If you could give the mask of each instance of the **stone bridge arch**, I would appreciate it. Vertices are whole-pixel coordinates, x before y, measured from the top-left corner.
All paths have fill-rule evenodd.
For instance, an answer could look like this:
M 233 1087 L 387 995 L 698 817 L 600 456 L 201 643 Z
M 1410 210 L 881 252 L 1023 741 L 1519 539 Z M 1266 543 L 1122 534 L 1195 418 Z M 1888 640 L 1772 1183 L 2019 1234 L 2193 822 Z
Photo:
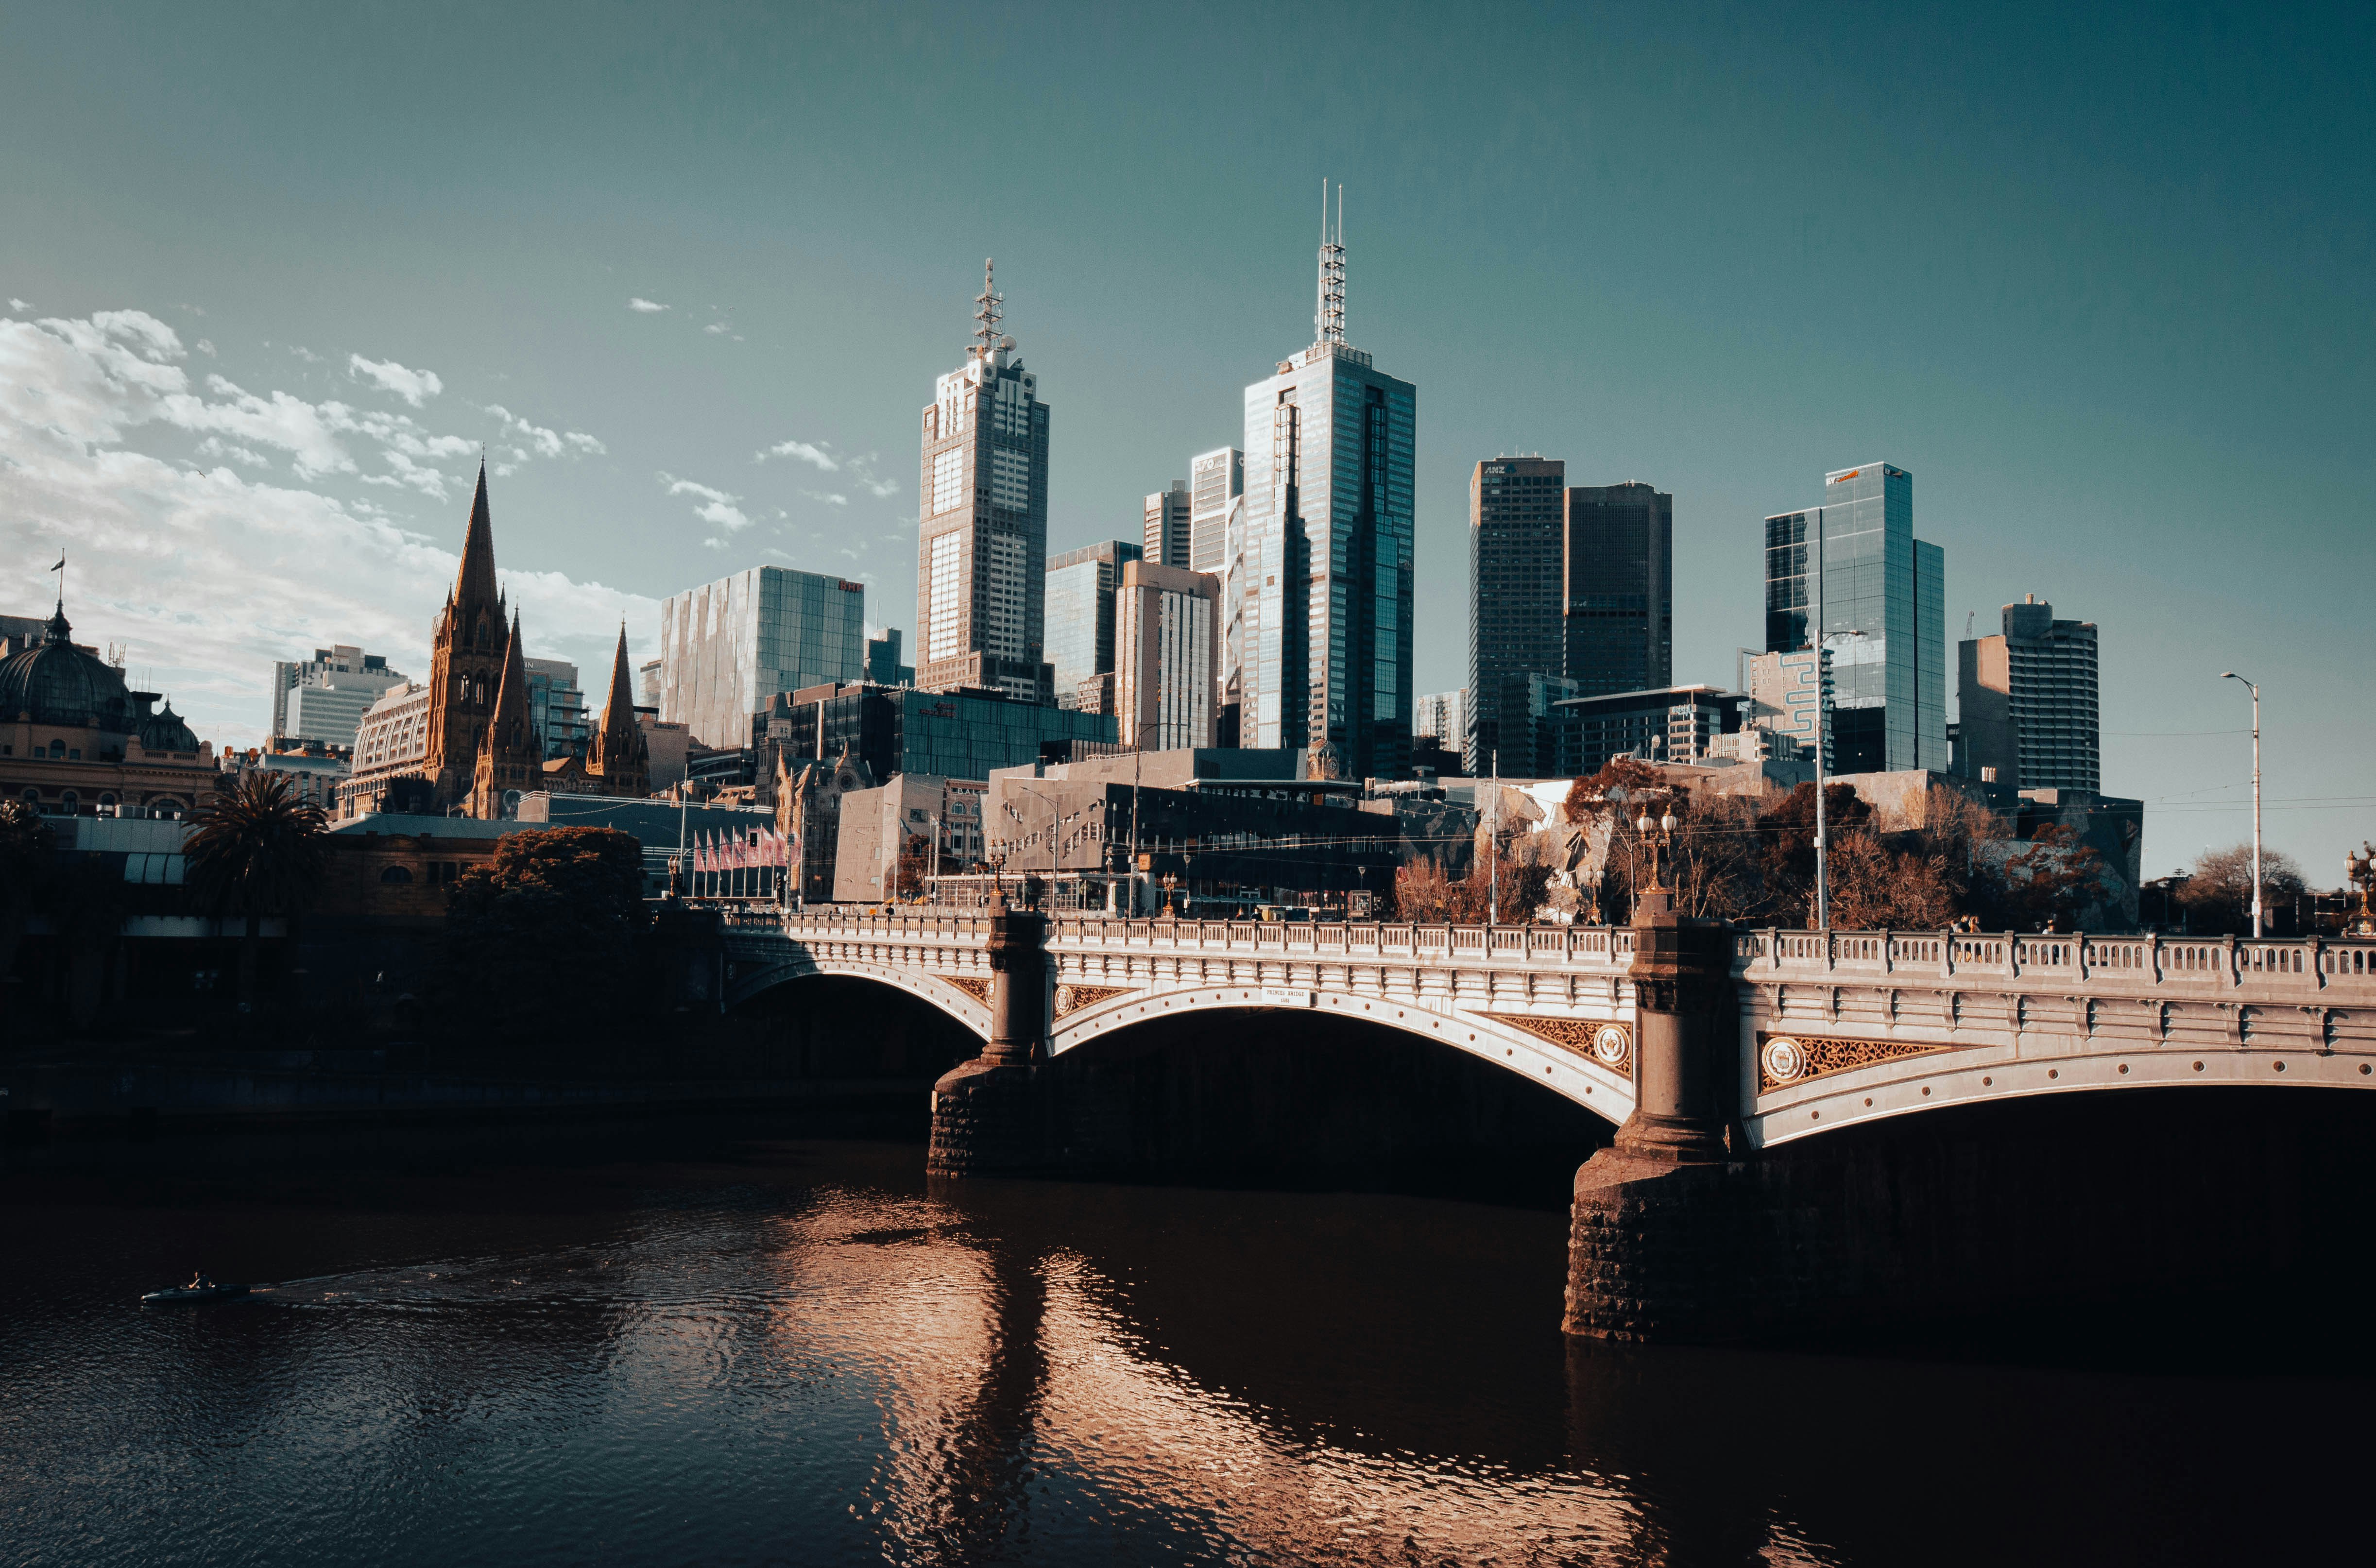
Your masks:
M 1117 987 L 1068 981 L 1052 984 L 1049 1054 L 1057 1059 L 1155 1022 L 1208 1014 L 1218 1021 L 1254 1012 L 1325 1016 L 1418 1039 L 1472 1056 L 1580 1105 L 1614 1126 L 1633 1111 L 1634 1024 L 1630 1018 L 1533 1016 L 1431 1006 L 1413 999 L 1320 987 L 1194 984 L 1158 988 Z
M 941 973 L 895 962 L 837 956 L 821 957 L 796 948 L 790 956 L 738 956 L 730 946 L 719 1008 L 727 1013 L 778 988 L 808 979 L 841 977 L 880 985 L 922 1001 L 969 1032 L 977 1040 L 989 1038 L 988 979 Z

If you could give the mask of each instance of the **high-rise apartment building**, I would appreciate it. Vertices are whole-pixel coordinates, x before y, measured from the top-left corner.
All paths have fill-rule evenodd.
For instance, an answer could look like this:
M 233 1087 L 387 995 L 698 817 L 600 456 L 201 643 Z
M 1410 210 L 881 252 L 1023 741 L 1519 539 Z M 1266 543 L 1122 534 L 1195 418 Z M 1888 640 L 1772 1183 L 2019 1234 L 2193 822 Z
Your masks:
M 1663 688 L 1672 680 L 1672 497 L 1645 483 L 1629 481 L 1615 485 L 1566 489 L 1562 535 L 1562 671 L 1586 695 Z
M 311 660 L 275 662 L 270 737 L 313 740 L 340 746 L 352 746 L 360 718 L 386 690 L 406 685 L 406 676 L 389 668 L 384 656 L 370 655 L 355 645 L 338 645 L 316 649 Z M 301 688 L 312 688 L 307 695 L 297 695 Z M 292 702 L 299 711 L 292 716 Z
M 1240 677 L 1241 745 L 1326 751 L 1346 777 L 1397 777 L 1408 757 L 1412 690 L 1414 386 L 1376 371 L 1370 354 L 1348 345 L 1344 331 L 1344 259 L 1340 214 L 1333 240 L 1324 221 L 1315 342 L 1245 390 L 1246 540 L 1235 591 L 1242 622 Z
M 1066 708 L 1081 706 L 1080 683 L 1115 671 L 1115 597 L 1125 565 L 1142 559 L 1141 546 L 1116 539 L 1060 553 L 1050 560 L 1046 575 L 1047 647 L 1056 702 Z
M 1824 765 L 1828 774 L 1948 768 L 1945 722 L 1943 551 L 1913 536 L 1912 479 L 1908 471 L 1885 463 L 1871 463 L 1826 474 L 1824 505 L 1764 519 L 1768 652 L 1788 652 L 1820 645 L 1829 667 L 1829 737 Z
M 1124 564 L 1116 599 L 1115 697 L 1121 743 L 1144 751 L 1215 746 L 1220 647 L 1219 580 L 1214 576 L 1142 560 Z
M 1198 455 L 1192 460 L 1189 565 L 1193 570 L 1218 576 L 1224 573 L 1231 513 L 1241 505 L 1244 489 L 1244 453 L 1236 447 L 1223 447 Z
M 1467 726 L 1460 734 L 1438 734 L 1441 746 L 1460 751 L 1472 776 L 1491 769 L 1492 754 L 1500 748 L 1503 699 L 1508 690 L 1524 691 L 1527 674 L 1559 675 L 1562 671 L 1562 540 L 1565 463 L 1537 455 L 1481 460 L 1472 472 L 1469 516 L 1469 603 Z
M 920 686 L 927 690 L 992 689 L 1031 703 L 1052 701 L 1051 673 L 1045 665 L 1044 624 L 1050 409 L 1037 398 L 1036 376 L 1025 370 L 1013 339 L 998 333 L 1003 303 L 985 263 L 985 288 L 977 300 L 975 339 L 962 366 L 937 378 L 934 401 L 922 410 L 917 657 Z
M 1192 517 L 1191 493 L 1187 481 L 1174 481 L 1168 489 L 1146 496 L 1143 513 L 1143 561 L 1188 569 L 1192 552 Z
M 1965 768 L 1969 776 L 2020 789 L 2101 790 L 2097 628 L 2093 623 L 2061 620 L 2032 593 L 2023 602 L 2002 606 L 2001 636 L 1962 640 L 1959 646 L 1959 716 Z
M 830 683 L 860 680 L 865 668 L 864 585 L 838 577 L 770 566 L 750 569 L 671 597 L 662 603 L 660 719 L 686 724 L 695 745 L 740 749 L 750 744 L 754 715 L 767 707 L 775 694 Z

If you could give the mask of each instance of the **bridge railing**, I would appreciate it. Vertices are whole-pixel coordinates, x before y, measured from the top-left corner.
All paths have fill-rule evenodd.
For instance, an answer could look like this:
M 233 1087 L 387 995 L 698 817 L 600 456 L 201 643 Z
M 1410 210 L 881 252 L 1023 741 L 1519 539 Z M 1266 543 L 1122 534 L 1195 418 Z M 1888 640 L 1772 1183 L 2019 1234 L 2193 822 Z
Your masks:
M 1051 942 L 1061 950 L 1092 952 L 1116 949 L 1301 956 L 1325 960 L 1606 966 L 1630 958 L 1634 942 L 1629 929 L 1578 926 L 1486 926 L 1363 921 L 1293 922 L 1140 920 L 1061 915 L 1055 921 Z
M 1815 932 L 1772 929 L 1741 933 L 1736 942 L 1737 970 L 1750 980 L 1906 978 L 1910 980 L 1950 980 L 1961 976 L 1995 980 L 2030 977 L 2182 992 L 2253 985 L 2313 993 L 2342 983 L 2376 992 L 2376 940 L 2320 938 L 2265 940 L 2127 934 Z

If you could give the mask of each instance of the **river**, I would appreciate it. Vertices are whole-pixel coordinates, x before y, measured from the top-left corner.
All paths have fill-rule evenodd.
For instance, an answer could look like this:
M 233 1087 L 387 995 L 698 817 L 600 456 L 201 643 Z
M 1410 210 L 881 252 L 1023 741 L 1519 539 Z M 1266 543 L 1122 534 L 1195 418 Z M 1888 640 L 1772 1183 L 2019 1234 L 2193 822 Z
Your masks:
M 386 1133 L 89 1146 L 18 1160 L 0 1183 L 10 1253 L 0 1296 L 0 1564 L 192 1564 L 2153 1563 L 2311 1561 L 2342 1538 L 2365 1560 L 2358 1507 L 2370 1457 L 2366 1368 L 2337 1376 L 2304 1344 L 2364 1338 L 2366 1323 L 2266 1323 L 2216 1313 L 2180 1326 L 2102 1324 L 1879 1351 L 1622 1349 L 1568 1344 L 1557 1331 L 1565 1218 L 1554 1211 L 1408 1197 L 990 1182 L 928 1193 L 914 1145 L 783 1141 L 716 1121 L 580 1130 L 565 1134 Z M 196 1269 L 279 1285 L 244 1303 L 143 1311 L 135 1296 Z

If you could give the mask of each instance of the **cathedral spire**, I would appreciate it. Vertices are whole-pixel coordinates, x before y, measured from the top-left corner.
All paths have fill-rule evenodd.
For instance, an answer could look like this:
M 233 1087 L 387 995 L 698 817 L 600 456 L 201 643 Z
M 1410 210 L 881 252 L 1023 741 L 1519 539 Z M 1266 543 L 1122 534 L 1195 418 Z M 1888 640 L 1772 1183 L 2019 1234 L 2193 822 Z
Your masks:
M 528 681 L 525 671 L 519 619 L 515 612 L 507 640 L 501 677 L 498 683 L 490 736 L 503 732 L 505 744 L 517 744 L 514 735 L 524 731 L 529 721 Z
M 482 458 L 457 575 L 450 600 L 458 607 L 473 608 L 493 607 L 501 598 L 495 573 L 485 463 Z
M 604 741 L 631 732 L 636 728 L 627 642 L 623 620 L 615 651 L 611 687 L 600 722 L 600 732 Z

